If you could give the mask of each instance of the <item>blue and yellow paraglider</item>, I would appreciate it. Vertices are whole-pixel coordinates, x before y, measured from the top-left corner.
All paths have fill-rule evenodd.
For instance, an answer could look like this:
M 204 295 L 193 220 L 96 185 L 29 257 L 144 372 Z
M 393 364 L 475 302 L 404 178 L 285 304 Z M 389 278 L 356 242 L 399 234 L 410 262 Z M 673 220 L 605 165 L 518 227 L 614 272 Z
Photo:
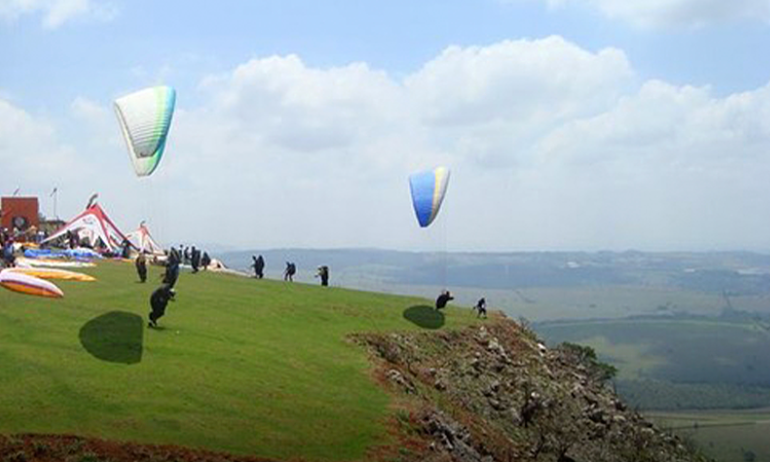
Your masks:
M 433 170 L 420 172 L 410 175 L 409 179 L 413 204 L 416 216 L 421 227 L 428 227 L 435 219 L 438 214 L 446 192 L 450 175 L 450 170 L 445 167 L 438 167 Z
M 176 92 L 171 86 L 157 86 L 138 91 L 115 100 L 114 106 L 128 149 L 133 166 L 137 176 L 150 176 L 158 166 L 163 154 L 175 106 Z

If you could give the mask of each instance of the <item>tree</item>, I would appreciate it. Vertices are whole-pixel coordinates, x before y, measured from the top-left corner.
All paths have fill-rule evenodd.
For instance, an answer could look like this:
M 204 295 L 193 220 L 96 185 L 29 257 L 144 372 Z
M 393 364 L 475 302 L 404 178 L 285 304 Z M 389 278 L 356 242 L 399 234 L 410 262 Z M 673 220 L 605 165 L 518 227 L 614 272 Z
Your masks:
M 568 342 L 565 342 L 559 345 L 558 349 L 565 354 L 577 362 L 585 366 L 592 378 L 603 383 L 609 381 L 617 375 L 618 369 L 610 364 L 598 360 L 595 350 L 589 346 L 576 344 Z

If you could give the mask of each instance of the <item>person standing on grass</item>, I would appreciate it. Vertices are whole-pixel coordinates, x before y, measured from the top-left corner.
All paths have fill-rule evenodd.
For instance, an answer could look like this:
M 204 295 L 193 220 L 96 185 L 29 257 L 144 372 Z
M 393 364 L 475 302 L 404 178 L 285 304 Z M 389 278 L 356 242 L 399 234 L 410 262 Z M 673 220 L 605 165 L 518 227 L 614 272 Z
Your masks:
M 135 263 L 136 269 L 141 283 L 145 283 L 147 275 L 147 262 L 144 250 L 138 254 Z
M 14 238 L 9 236 L 6 240 L 2 249 L 2 258 L 5 262 L 5 267 L 15 267 L 14 244 Z
M 166 307 L 169 301 L 175 301 L 175 292 L 169 285 L 164 283 L 157 289 L 153 292 L 150 298 L 151 311 L 149 314 L 149 318 L 148 327 L 157 327 L 157 320 L 165 314 Z
M 328 266 L 323 265 L 325 266 L 319 266 L 318 268 L 318 272 L 315 277 L 321 277 L 321 285 L 324 286 L 328 286 L 329 276 L 329 270 Z
M 168 284 L 172 290 L 179 276 L 180 270 L 180 257 L 176 249 L 172 248 L 169 254 L 166 266 L 166 269 L 163 280 L 163 283 Z
M 199 266 L 200 262 L 200 253 L 198 249 L 197 250 L 195 246 L 192 246 L 191 251 L 191 259 L 192 273 L 197 273 L 198 271 Z
M 255 278 L 262 279 L 265 273 L 263 273 L 265 264 L 263 256 L 259 255 L 258 257 L 252 255 L 253 262 L 252 266 L 255 272 Z
M 295 264 L 290 262 L 286 262 L 286 268 L 284 274 L 284 280 L 286 281 L 293 282 L 293 276 L 295 275 L 296 271 L 296 266 Z
M 486 302 L 484 297 L 478 300 L 478 301 L 474 307 L 475 308 L 473 309 L 478 311 L 477 318 L 481 317 L 482 313 L 485 319 L 487 318 Z

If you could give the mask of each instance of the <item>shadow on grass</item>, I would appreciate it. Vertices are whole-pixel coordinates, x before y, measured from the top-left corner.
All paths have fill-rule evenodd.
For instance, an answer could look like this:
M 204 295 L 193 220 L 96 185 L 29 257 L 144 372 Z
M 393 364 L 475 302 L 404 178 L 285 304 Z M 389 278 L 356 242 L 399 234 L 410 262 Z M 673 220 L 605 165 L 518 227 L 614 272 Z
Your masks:
M 439 329 L 445 324 L 445 318 L 444 314 L 430 306 L 424 305 L 418 305 L 407 308 L 403 314 L 404 318 L 424 329 Z
M 136 364 L 142 361 L 144 325 L 142 317 L 132 313 L 117 311 L 113 311 L 92 319 L 82 326 L 79 333 L 80 341 L 85 350 L 98 359 L 110 362 L 126 364 Z

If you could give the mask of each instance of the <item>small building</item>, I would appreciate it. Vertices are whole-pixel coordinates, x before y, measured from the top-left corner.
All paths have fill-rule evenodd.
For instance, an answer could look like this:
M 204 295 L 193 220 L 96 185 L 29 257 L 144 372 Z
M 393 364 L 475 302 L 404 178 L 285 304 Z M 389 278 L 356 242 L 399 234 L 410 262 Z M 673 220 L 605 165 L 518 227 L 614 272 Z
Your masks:
M 24 234 L 31 230 L 34 234 L 39 228 L 39 203 L 37 197 L 2 197 L 0 200 L 0 226 L 7 229 L 11 232 L 18 231 Z

